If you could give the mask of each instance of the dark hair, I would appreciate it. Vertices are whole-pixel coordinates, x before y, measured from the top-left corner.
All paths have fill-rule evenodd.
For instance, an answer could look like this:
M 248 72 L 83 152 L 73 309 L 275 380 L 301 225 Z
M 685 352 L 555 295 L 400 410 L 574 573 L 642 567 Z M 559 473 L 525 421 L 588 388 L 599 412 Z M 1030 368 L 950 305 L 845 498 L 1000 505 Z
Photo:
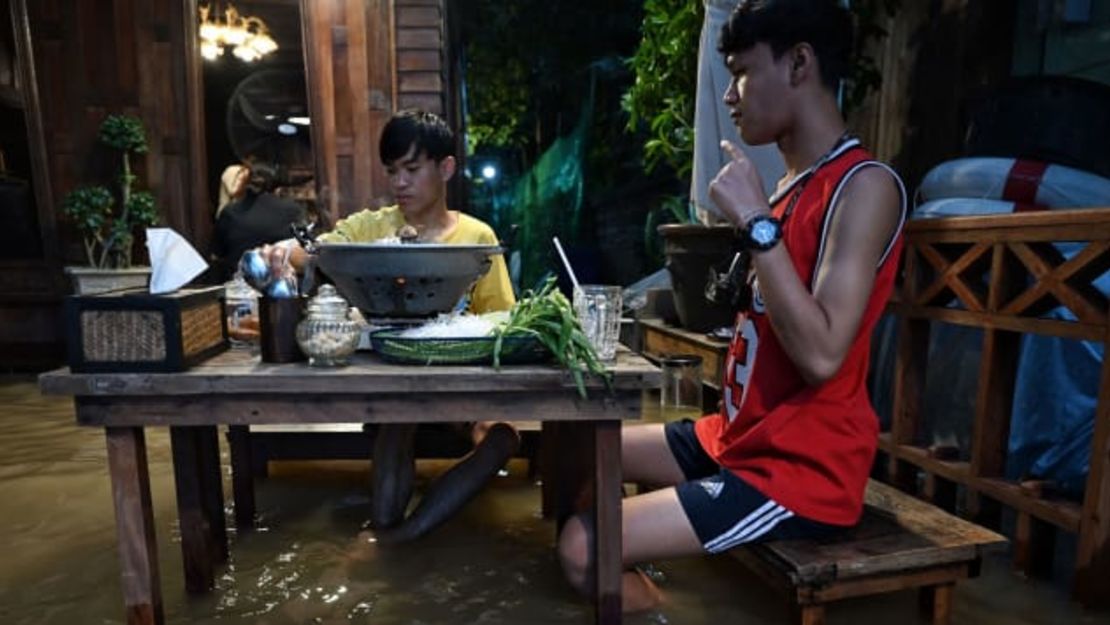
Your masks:
M 853 24 L 849 12 L 836 0 L 741 0 L 721 30 L 717 50 L 725 55 L 745 51 L 760 43 L 767 43 L 776 59 L 798 43 L 807 43 L 812 47 L 818 59 L 822 83 L 834 93 L 838 88 L 839 82 L 849 71 L 853 37 Z
M 392 116 L 383 129 L 379 147 L 380 159 L 387 165 L 403 157 L 415 146 L 415 157 L 424 154 L 438 163 L 448 156 L 454 155 L 455 147 L 453 134 L 443 119 L 434 113 L 421 110 L 410 109 L 401 111 Z
M 250 172 L 247 184 L 247 192 L 253 195 L 258 195 L 265 192 L 271 192 L 280 183 L 282 176 L 282 172 L 277 166 L 260 162 L 252 162 L 249 166 Z

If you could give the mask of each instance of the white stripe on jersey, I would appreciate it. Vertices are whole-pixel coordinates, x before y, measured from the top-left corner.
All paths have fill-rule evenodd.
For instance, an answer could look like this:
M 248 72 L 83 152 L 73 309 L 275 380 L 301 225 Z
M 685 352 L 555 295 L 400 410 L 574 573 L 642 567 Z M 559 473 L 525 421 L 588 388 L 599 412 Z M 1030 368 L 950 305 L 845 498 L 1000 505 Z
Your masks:
M 862 142 L 857 138 L 851 138 L 843 143 L 816 163 L 791 179 L 788 184 L 775 191 L 769 199 L 768 204 L 772 206 L 788 193 L 800 181 L 813 172 L 817 168 L 833 160 L 850 149 L 860 146 Z
M 852 176 L 865 167 L 876 166 L 883 168 L 892 175 L 899 190 L 901 201 L 899 223 L 885 249 L 878 263 L 877 268 L 882 266 L 892 249 L 907 218 L 908 212 L 908 197 L 903 183 L 899 175 L 887 164 L 874 160 L 866 160 L 858 163 L 849 169 L 843 176 L 837 185 L 825 211 L 818 251 L 814 265 L 810 288 L 811 292 L 814 290 L 817 277 L 824 256 L 828 234 L 840 194 Z

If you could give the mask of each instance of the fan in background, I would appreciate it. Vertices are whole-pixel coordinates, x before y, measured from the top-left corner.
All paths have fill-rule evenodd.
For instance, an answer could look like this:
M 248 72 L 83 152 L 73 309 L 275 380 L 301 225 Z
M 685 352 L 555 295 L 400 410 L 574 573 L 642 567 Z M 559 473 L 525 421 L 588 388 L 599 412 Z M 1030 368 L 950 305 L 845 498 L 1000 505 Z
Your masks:
M 227 104 L 227 132 L 233 150 L 240 162 L 257 161 L 275 164 L 295 178 L 306 173 L 311 176 L 313 164 L 305 80 L 302 72 L 288 70 L 268 69 L 252 73 L 238 84 Z

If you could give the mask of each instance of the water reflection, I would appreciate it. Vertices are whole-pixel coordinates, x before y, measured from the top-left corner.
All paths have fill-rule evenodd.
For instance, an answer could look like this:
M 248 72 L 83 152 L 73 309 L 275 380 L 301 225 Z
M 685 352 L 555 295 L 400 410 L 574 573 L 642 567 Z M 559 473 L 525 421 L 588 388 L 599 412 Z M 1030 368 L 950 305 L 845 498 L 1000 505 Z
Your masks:
M 434 624 L 451 623 L 592 624 L 592 607 L 575 596 L 561 579 L 553 552 L 553 527 L 539 517 L 539 490 L 526 479 L 525 465 L 518 461 L 454 521 L 414 545 L 386 549 L 376 544 L 364 527 L 370 508 L 366 467 L 358 462 L 281 463 L 256 490 L 261 530 L 237 535 L 229 519 L 230 563 L 217 574 L 216 590 L 198 598 L 185 595 L 176 524 L 168 432 L 154 429 L 146 431 L 166 622 L 276 625 L 314 623 Z M 5 538 L 4 566 L 0 567 L 0 622 L 6 625 L 103 624 L 124 622 L 103 434 L 99 430 L 75 427 L 69 400 L 40 397 L 32 380 L 0 380 L 0 528 Z M 662 577 L 668 603 L 662 611 L 625 620 L 632 625 L 722 623 L 745 624 L 786 622 L 787 612 L 782 600 L 726 557 L 689 559 L 657 564 L 654 574 Z M 954 623 L 1106 623 L 1106 614 L 1083 613 L 1067 602 L 1064 588 L 1018 580 L 1000 559 L 987 565 L 983 578 L 959 587 Z M 916 596 L 911 592 L 845 602 L 830 609 L 829 623 L 917 623 Z M 448 465 L 430 462 L 421 466 L 421 479 L 428 481 Z

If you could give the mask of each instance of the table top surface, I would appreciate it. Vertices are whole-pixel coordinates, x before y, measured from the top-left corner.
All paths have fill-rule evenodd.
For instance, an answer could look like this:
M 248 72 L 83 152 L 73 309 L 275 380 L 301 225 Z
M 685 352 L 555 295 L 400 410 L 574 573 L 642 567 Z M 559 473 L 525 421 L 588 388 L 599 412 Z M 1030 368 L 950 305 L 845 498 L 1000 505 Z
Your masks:
M 428 393 L 473 393 L 568 390 L 574 392 L 575 381 L 568 371 L 554 364 L 504 365 L 498 370 L 491 366 L 461 365 L 418 366 L 389 364 L 371 353 L 356 353 L 348 366 L 333 368 L 310 367 L 305 362 L 282 364 L 261 363 L 257 352 L 236 347 L 180 373 L 75 373 L 63 368 L 42 374 L 38 380 L 43 394 L 103 397 L 122 396 L 205 395 L 260 393 L 273 396 L 318 393 L 345 395 Z M 616 392 L 658 388 L 660 381 L 659 369 L 639 355 L 621 347 L 616 359 L 606 367 L 613 375 L 613 388 Z M 604 389 L 604 381 L 588 375 L 585 380 L 587 391 L 601 393 Z

